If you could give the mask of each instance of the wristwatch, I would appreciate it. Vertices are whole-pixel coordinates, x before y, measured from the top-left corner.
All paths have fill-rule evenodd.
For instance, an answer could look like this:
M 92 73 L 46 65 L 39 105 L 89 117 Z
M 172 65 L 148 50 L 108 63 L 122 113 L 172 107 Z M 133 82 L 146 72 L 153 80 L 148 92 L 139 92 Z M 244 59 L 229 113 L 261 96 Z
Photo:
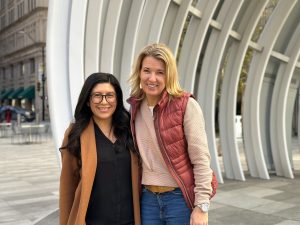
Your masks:
M 208 203 L 203 203 L 196 205 L 196 206 L 200 208 L 202 212 L 207 213 L 209 209 L 210 204 Z

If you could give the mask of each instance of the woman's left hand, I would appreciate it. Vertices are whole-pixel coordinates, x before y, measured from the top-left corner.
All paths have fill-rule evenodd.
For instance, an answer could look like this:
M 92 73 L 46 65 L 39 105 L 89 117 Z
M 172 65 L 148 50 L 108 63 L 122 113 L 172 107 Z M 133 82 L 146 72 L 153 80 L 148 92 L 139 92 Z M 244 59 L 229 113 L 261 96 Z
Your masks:
M 208 213 L 206 213 L 202 212 L 200 208 L 196 207 L 195 207 L 192 212 L 190 220 L 190 225 L 208 225 Z

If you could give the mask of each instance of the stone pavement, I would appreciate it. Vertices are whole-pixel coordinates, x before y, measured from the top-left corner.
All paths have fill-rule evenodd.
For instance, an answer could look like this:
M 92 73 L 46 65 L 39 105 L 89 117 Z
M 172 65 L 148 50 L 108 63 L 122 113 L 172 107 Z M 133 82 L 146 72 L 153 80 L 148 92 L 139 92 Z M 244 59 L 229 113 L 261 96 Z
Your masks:
M 0 225 L 32 225 L 41 218 L 42 218 L 58 208 L 58 198 L 59 170 L 58 161 L 56 157 L 54 144 L 50 138 L 46 141 L 36 144 L 11 144 L 11 138 L 0 138 Z
M 224 184 L 220 185 L 216 196 L 212 202 L 212 209 L 210 212 L 209 217 L 210 225 L 274 225 L 300 225 L 300 172 L 297 172 L 295 179 L 289 179 L 275 176 L 271 176 L 271 180 L 264 180 L 252 178 L 247 175 L 245 182 L 234 181 L 230 180 L 225 180 Z
M 11 138 L 0 138 L 0 209 L 0 225 L 58 225 L 58 200 L 59 168 L 54 145 L 50 138 L 43 143 L 26 145 L 11 144 Z M 294 158 L 295 168 L 295 179 L 289 179 L 275 176 L 271 176 L 271 180 L 265 180 L 253 178 L 246 175 L 246 181 L 244 182 L 224 179 L 224 184 L 220 184 L 216 196 L 213 198 L 209 215 L 209 225 L 300 225 L 300 170 L 298 169 L 300 164 L 300 152 L 299 145 L 296 143 Z

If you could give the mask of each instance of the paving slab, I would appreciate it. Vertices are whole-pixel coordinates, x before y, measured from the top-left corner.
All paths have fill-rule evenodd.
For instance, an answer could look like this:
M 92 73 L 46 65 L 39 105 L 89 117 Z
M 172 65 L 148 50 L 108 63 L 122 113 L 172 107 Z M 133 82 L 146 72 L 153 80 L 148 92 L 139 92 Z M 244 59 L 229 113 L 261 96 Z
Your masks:
M 58 225 L 58 197 L 59 177 L 60 173 L 56 151 L 53 141 L 49 138 L 42 142 L 31 144 L 12 144 L 10 138 L 0 138 L 0 149 L 1 153 L 0 162 L 0 225 Z M 212 200 L 209 215 L 209 225 L 300 225 L 300 164 L 300 160 L 294 160 L 295 170 L 295 179 L 289 179 L 272 175 L 270 180 L 265 180 L 251 177 L 245 172 L 246 181 L 240 181 L 224 179 L 224 184 L 220 184 L 216 195 Z M 298 159 L 300 155 L 300 150 L 298 144 L 293 147 L 297 152 L 294 158 Z

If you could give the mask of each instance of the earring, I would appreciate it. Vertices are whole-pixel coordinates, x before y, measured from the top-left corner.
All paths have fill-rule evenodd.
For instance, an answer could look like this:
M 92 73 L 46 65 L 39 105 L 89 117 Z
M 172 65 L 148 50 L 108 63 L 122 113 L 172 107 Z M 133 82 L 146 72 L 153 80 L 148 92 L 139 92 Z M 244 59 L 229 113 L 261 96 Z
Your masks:
M 142 88 L 142 84 L 140 82 L 139 86 L 141 90 Z

